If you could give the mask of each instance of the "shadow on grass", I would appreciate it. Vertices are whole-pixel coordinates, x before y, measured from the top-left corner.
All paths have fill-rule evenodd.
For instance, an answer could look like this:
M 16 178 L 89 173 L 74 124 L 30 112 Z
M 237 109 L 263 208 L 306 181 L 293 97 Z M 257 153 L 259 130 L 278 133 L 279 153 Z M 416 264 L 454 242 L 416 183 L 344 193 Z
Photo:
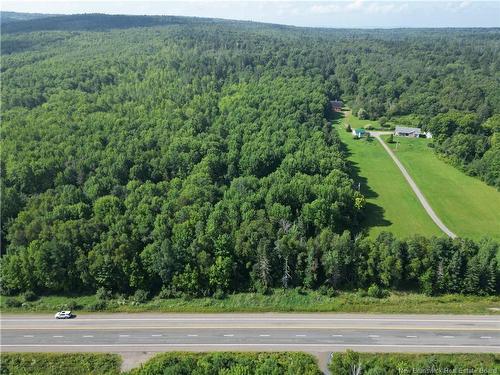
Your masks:
M 361 175 L 359 165 L 348 158 L 353 155 L 346 143 L 344 143 L 339 137 L 340 143 L 340 151 L 344 156 L 349 174 L 353 182 L 354 189 L 358 190 L 368 199 L 377 197 L 379 194 L 370 188 L 367 178 Z M 370 227 L 385 227 L 390 226 L 392 222 L 384 218 L 384 208 L 368 201 L 363 211 L 363 216 L 359 225 L 357 232 L 367 231 Z M 343 112 L 335 112 L 330 115 L 329 119 L 332 123 L 333 126 L 341 127 L 341 120 L 345 117 Z M 374 139 L 370 137 L 367 140 L 358 140 L 372 142 Z M 339 128 L 338 131 L 346 131 L 342 128 Z
M 342 119 L 346 117 L 345 116 L 343 112 L 331 112 L 328 117 L 328 120 L 332 122 L 332 124 L 340 124 Z
M 384 214 L 385 210 L 380 206 L 377 205 L 370 202 L 367 202 L 364 209 L 364 218 L 361 222 L 361 226 L 363 229 L 367 229 L 371 227 L 386 227 L 392 225 L 392 222 L 384 218 Z

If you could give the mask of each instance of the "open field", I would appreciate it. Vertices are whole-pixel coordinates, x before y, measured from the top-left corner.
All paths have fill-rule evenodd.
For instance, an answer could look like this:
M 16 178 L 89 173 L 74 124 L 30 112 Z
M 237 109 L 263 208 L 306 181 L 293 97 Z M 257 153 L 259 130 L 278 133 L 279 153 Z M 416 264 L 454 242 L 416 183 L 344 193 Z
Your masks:
M 154 299 L 142 304 L 133 303 L 128 300 L 112 299 L 97 307 L 98 301 L 95 296 L 70 297 L 66 296 L 50 296 L 42 297 L 36 301 L 24 303 L 22 307 L 6 307 L 9 298 L 2 297 L 0 305 L 3 313 L 11 312 L 22 313 L 36 312 L 51 313 L 63 309 L 71 309 L 77 313 L 96 311 L 123 312 L 144 312 L 148 311 L 165 312 L 299 312 L 359 312 L 382 313 L 441 313 L 464 314 L 500 314 L 500 297 L 496 296 L 486 297 L 455 295 L 448 295 L 433 297 L 411 293 L 391 293 L 388 297 L 380 299 L 369 297 L 361 293 L 344 292 L 332 297 L 323 295 L 316 291 L 303 292 L 296 289 L 285 290 L 277 289 L 271 295 L 265 295 L 254 293 L 242 293 L 229 295 L 223 299 L 208 298 L 184 299 L 180 298 L 168 299 Z M 19 302 L 23 299 L 16 297 Z
M 397 137 L 398 143 L 396 151 L 396 143 L 389 144 L 421 190 L 435 211 L 447 226 L 459 236 L 477 239 L 487 235 L 500 240 L 500 193 L 492 187 L 477 179 L 467 175 L 437 157 L 431 148 L 426 145 L 430 142 L 425 139 L 413 139 Z
M 353 128 L 363 128 L 368 125 L 370 125 L 375 129 L 385 130 L 389 130 L 389 128 L 385 128 L 381 127 L 378 121 L 374 120 L 363 120 L 352 114 L 353 113 L 349 110 L 344 112 L 344 117 L 343 121 L 348 124 Z
M 345 119 L 339 118 L 332 123 L 338 130 L 341 138 L 348 148 L 349 156 L 355 174 L 353 178 L 360 183 L 361 191 L 367 198 L 366 218 L 362 223 L 363 227 L 367 228 L 369 235 L 374 237 L 383 231 L 389 231 L 400 237 L 404 237 L 419 234 L 428 236 L 433 235 L 443 235 L 427 214 L 401 173 L 382 146 L 375 140 L 353 139 L 351 134 L 345 131 L 342 124 Z M 353 122 L 349 120 L 352 128 Z

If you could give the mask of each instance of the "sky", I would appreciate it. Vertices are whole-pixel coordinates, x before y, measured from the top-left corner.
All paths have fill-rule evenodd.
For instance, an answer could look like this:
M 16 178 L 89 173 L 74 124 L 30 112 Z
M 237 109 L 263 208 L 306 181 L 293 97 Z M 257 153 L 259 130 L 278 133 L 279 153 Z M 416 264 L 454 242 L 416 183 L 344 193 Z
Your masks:
M 300 26 L 342 28 L 369 28 L 378 27 L 382 28 L 405 27 L 500 27 L 500 0 L 490 1 L 470 0 L 460 1 L 456 0 L 442 1 L 405 1 L 401 0 L 383 1 L 354 0 L 334 1 L 288 1 L 284 0 L 264 1 L 202 1 L 198 0 L 178 1 L 156 0 L 155 1 L 115 0 L 100 1 L 96 0 L 75 1 L 61 0 L 2 0 L 0 8 L 4 11 L 65 14 L 90 13 L 157 15 L 178 15 L 255 21 Z

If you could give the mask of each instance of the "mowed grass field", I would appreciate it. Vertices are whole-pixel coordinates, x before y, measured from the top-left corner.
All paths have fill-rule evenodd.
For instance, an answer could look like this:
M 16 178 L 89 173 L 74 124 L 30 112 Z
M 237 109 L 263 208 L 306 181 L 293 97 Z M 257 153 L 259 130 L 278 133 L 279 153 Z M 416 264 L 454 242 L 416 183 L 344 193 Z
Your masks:
M 372 125 L 374 129 L 382 129 L 378 121 L 370 120 L 362 120 L 357 117 L 358 116 L 353 115 L 351 111 L 350 110 L 345 112 L 344 113 L 344 117 L 342 120 L 343 122 L 348 124 L 353 128 L 363 128 L 368 125 Z
M 367 198 L 366 216 L 362 224 L 367 229 L 370 236 L 374 237 L 383 231 L 389 231 L 400 237 L 405 237 L 417 234 L 429 236 L 434 235 L 444 235 L 429 217 L 399 170 L 390 157 L 376 139 L 369 141 L 365 139 L 356 140 L 352 138 L 352 134 L 345 131 L 343 126 L 344 120 L 353 127 L 363 126 L 369 123 L 378 126 L 377 122 L 360 120 L 353 116 L 349 116 L 345 119 L 341 117 L 333 121 L 333 126 L 337 128 L 341 138 L 348 148 L 349 158 L 353 168 L 355 182 L 360 184 L 361 191 Z
M 389 144 L 422 191 L 434 210 L 448 227 L 459 236 L 477 239 L 487 235 L 500 241 L 500 193 L 494 188 L 475 178 L 469 176 L 437 157 L 432 148 L 428 147 L 429 140 L 394 137 L 398 142 L 397 151 L 395 143 Z

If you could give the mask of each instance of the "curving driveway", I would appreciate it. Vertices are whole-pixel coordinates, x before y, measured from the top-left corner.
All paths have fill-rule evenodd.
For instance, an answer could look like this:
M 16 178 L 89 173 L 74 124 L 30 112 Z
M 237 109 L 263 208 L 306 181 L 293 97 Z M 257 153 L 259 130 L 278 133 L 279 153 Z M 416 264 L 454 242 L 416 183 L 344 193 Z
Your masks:
M 417 185 L 405 168 L 399 160 L 394 153 L 381 138 L 380 136 L 386 134 L 391 134 L 391 132 L 377 131 L 370 131 L 370 135 L 374 136 L 388 153 L 398 167 L 409 184 L 414 192 L 427 213 L 438 227 L 447 235 L 452 238 L 457 238 L 456 234 L 451 231 L 441 220 L 434 211 Z

